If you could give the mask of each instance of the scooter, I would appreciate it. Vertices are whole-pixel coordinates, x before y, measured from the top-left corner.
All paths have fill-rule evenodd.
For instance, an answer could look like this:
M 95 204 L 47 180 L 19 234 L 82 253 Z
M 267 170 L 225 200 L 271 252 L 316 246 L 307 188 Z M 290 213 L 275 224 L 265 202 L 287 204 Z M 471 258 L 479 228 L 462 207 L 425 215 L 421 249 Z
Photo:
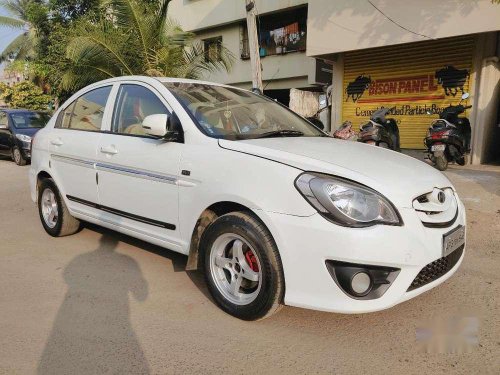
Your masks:
M 469 93 L 464 93 L 459 104 L 455 106 L 450 106 L 444 109 L 440 114 L 440 118 L 432 122 L 425 139 L 424 143 L 427 149 L 428 157 L 437 168 L 442 171 L 446 170 L 449 162 L 455 162 L 460 165 L 465 165 L 465 156 L 470 150 L 471 126 L 468 118 L 458 116 L 473 106 L 465 106 L 460 103 L 469 98 Z
M 361 142 L 378 146 L 400 152 L 400 142 L 399 129 L 395 119 L 393 118 L 386 118 L 386 116 L 394 107 L 392 108 L 382 108 L 374 112 L 368 122 L 360 126 L 360 132 L 358 136 L 358 141 Z

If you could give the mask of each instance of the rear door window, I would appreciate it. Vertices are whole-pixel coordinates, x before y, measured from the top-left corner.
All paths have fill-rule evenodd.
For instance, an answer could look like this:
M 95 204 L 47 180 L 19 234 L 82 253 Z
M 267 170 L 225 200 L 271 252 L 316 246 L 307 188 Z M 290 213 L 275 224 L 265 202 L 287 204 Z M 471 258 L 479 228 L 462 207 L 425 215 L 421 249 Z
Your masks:
M 62 112 L 60 114 L 57 121 L 56 127 L 70 129 L 90 131 L 99 131 L 101 130 L 105 107 L 111 90 L 112 86 L 107 86 L 93 90 L 83 95 L 70 105 Z

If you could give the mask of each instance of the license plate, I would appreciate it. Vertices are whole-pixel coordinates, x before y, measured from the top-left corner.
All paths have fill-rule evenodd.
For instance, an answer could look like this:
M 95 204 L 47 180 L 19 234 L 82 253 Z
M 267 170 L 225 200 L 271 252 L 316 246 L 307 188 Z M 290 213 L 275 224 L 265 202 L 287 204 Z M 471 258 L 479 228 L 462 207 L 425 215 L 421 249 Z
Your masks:
M 431 151 L 444 151 L 446 146 L 447 145 L 441 144 L 439 145 L 434 145 L 431 147 Z
M 465 226 L 459 226 L 451 232 L 447 234 L 443 235 L 443 257 L 448 255 L 461 246 L 465 243 Z

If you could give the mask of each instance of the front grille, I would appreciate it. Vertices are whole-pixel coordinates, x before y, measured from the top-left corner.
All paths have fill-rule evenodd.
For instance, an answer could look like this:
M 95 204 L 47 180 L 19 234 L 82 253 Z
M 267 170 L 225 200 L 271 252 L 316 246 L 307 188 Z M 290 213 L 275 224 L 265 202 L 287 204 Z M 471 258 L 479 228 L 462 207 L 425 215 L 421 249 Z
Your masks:
M 439 278 L 445 274 L 449 271 L 454 267 L 461 257 L 463 253 L 465 245 L 463 245 L 447 256 L 440 258 L 425 266 L 418 274 L 408 289 L 408 292 L 423 286 Z
M 451 188 L 444 188 L 442 189 L 434 188 L 433 191 L 429 192 L 418 197 L 413 200 L 413 207 L 417 215 L 425 227 L 436 228 L 450 227 L 454 223 L 458 216 L 459 211 L 457 198 Z M 439 201 L 439 195 L 441 192 L 445 194 L 445 201 Z

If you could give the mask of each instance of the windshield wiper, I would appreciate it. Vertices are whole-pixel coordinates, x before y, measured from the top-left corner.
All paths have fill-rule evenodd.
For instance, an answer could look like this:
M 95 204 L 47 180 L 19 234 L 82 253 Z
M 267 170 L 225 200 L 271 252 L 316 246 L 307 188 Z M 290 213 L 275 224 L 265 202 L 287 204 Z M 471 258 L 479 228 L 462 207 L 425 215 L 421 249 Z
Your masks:
M 275 130 L 277 131 L 272 131 L 261 134 L 256 137 L 257 138 L 264 138 L 280 136 L 287 137 L 287 136 L 294 137 L 304 136 L 304 133 L 300 131 L 292 130 Z

